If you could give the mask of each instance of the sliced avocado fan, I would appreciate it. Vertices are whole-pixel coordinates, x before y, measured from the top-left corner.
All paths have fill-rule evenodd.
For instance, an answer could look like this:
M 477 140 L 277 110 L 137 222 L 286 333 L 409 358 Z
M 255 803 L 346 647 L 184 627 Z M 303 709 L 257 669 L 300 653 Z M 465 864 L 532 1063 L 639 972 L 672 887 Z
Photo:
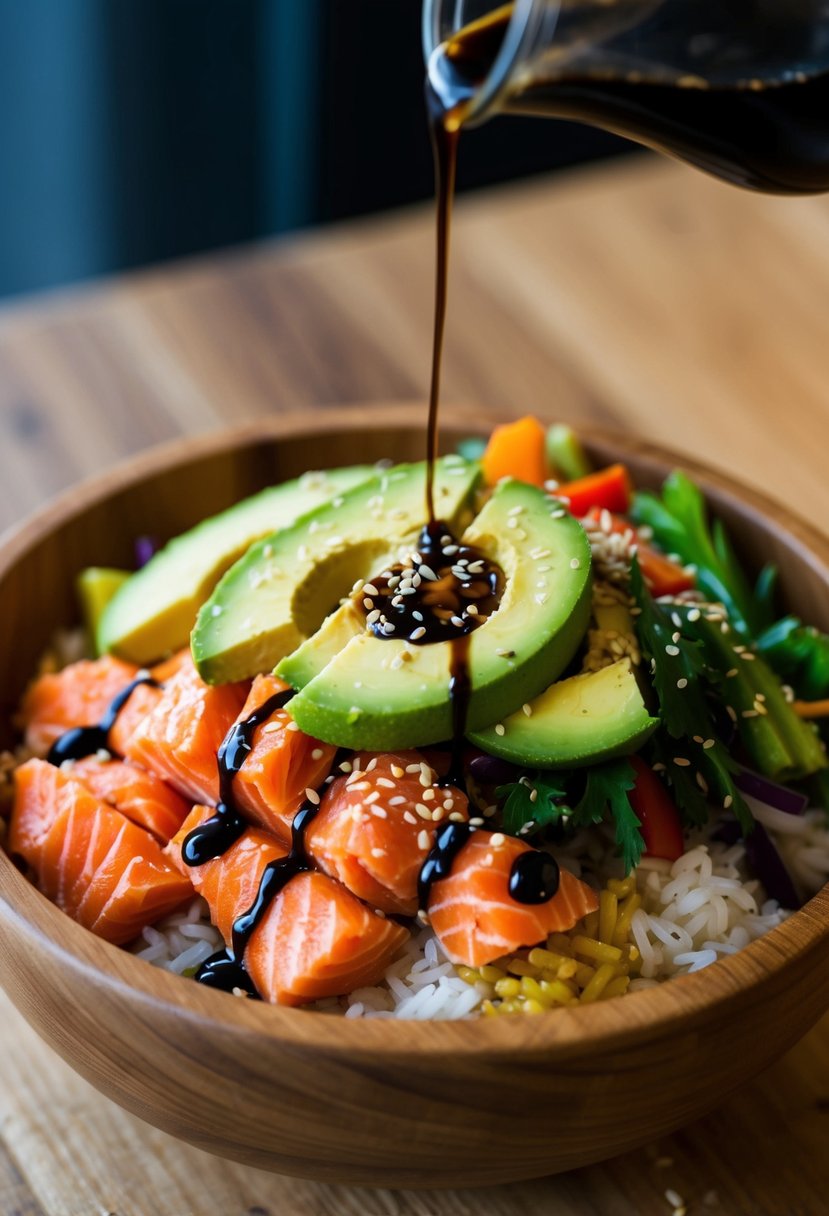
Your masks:
M 469 666 L 472 688 L 468 709 L 468 727 L 476 731 L 504 718 L 544 690 L 569 663 L 584 636 L 590 611 L 591 551 L 582 526 L 543 491 L 510 478 L 499 483 L 489 501 L 463 534 L 462 543 L 483 551 L 504 572 L 505 584 L 499 607 L 469 635 Z M 276 669 L 281 676 L 301 689 L 291 702 L 291 713 L 301 730 L 327 742 L 355 749 L 385 750 L 425 745 L 452 737 L 452 712 L 448 695 L 452 641 L 417 646 L 399 638 L 380 639 L 367 629 L 365 617 L 351 600 L 325 622 L 321 630 Z
M 356 466 L 321 472 L 312 472 L 249 497 L 171 540 L 141 569 L 127 578 L 104 607 L 97 622 L 96 645 L 98 653 L 110 652 L 140 664 L 147 664 L 186 646 L 199 609 L 223 573 L 243 554 L 250 544 L 262 536 L 289 525 L 310 510 L 368 479 L 375 471 L 368 466 Z
M 581 673 L 555 683 L 517 712 L 501 720 L 501 732 L 493 726 L 470 734 L 470 740 L 487 752 L 521 766 L 545 769 L 578 767 L 633 753 L 641 747 L 660 722 L 649 714 L 629 659 L 624 658 L 597 671 Z
M 397 558 L 401 544 L 414 542 L 426 521 L 424 462 L 378 472 L 360 485 L 306 515 L 291 526 L 258 540 L 226 573 L 199 612 L 190 645 L 201 678 L 210 683 L 237 681 L 271 669 L 318 629 L 326 617 L 351 592 L 356 580 L 363 580 Z M 472 516 L 472 499 L 480 478 L 480 465 L 449 455 L 435 464 L 434 496 L 437 514 L 452 528 L 463 528 Z

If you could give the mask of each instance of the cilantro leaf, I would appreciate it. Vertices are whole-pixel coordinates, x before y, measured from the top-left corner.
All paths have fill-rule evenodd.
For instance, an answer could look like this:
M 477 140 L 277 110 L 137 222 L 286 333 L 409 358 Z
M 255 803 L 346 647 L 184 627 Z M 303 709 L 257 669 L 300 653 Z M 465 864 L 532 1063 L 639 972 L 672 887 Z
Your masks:
M 631 570 L 631 589 L 639 611 L 635 621 L 642 654 L 650 660 L 653 684 L 658 698 L 664 726 L 655 745 L 685 822 L 699 827 L 707 821 L 708 811 L 705 794 L 720 804 L 732 807 L 746 833 L 753 828 L 753 816 L 731 777 L 736 766 L 728 750 L 718 736 L 708 691 L 720 692 L 722 674 L 708 665 L 702 641 L 693 635 L 692 613 L 701 620 L 700 610 L 688 605 L 663 606 L 655 601 L 646 587 L 635 556 Z M 704 788 L 697 781 L 698 772 L 702 777 Z
M 498 788 L 496 794 L 497 800 L 506 799 L 502 810 L 504 832 L 513 835 L 530 835 L 559 821 L 569 808 L 563 801 L 566 797 L 566 776 L 560 773 L 537 773 L 521 780 Z
M 645 843 L 640 830 L 640 822 L 632 808 L 626 793 L 635 786 L 636 772 L 626 757 L 586 769 L 584 794 L 573 809 L 571 824 L 575 827 L 586 827 L 601 821 L 609 808 L 615 827 L 616 840 L 627 873 L 638 864 L 645 849 Z

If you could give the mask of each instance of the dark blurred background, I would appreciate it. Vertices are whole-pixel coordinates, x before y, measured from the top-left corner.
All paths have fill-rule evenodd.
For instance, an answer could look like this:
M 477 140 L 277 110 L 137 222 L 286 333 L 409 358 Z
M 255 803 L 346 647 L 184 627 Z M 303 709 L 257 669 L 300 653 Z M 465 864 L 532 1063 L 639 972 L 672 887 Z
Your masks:
M 0 0 L 0 296 L 12 295 L 416 201 L 432 194 L 432 170 L 422 102 L 422 69 L 419 0 L 56 0 Z M 625 146 L 609 135 L 565 124 L 512 119 L 494 121 L 464 138 L 459 176 L 461 190 L 621 152 Z

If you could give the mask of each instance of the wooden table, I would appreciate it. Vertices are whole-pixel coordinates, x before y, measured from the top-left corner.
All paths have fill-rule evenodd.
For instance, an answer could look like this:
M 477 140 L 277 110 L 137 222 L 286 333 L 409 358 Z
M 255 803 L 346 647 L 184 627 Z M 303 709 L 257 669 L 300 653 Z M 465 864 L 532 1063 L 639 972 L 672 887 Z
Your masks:
M 628 428 L 732 470 L 820 521 L 829 510 L 829 199 L 781 200 L 744 196 L 678 167 L 648 161 L 481 195 L 457 208 L 444 386 L 446 399 Z M 427 383 L 432 293 L 432 215 L 428 208 L 268 246 L 130 276 L 105 285 L 11 305 L 0 314 L 0 525 L 12 523 L 58 489 L 152 443 L 287 409 L 337 402 L 423 397 Z M 213 1159 L 140 1123 L 98 1095 L 40 1043 L 4 998 L 0 1002 L 0 1213 L 18 1216 L 337 1216 L 588 1215 L 670 1214 L 669 1188 L 684 1198 L 690 1216 L 816 1216 L 828 1210 L 829 1019 L 775 1067 L 705 1120 L 639 1153 L 563 1177 L 489 1191 L 430 1194 L 355 1191 L 278 1178 Z

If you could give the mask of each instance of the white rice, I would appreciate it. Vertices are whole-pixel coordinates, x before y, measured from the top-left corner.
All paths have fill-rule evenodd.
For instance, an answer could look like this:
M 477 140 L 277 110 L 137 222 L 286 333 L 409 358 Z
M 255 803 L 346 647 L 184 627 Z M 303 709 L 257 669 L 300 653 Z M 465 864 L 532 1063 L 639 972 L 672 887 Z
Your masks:
M 637 885 L 644 903 L 632 918 L 631 935 L 643 959 L 639 976 L 631 982 L 629 992 L 648 988 L 673 977 L 694 972 L 738 950 L 781 923 L 791 913 L 766 897 L 758 880 L 748 877 L 743 844 L 728 846 L 700 832 L 676 863 L 645 858 L 637 869 Z M 351 1018 L 394 1018 L 424 1020 L 455 1020 L 472 1016 L 492 993 L 489 984 L 470 985 L 460 977 L 429 927 L 414 933 L 379 985 L 315 1003 L 314 1009 Z M 824 811 L 812 810 L 801 816 L 790 816 L 754 802 L 751 809 L 769 832 L 804 897 L 816 892 L 829 877 L 829 832 Z M 191 973 L 224 944 L 218 931 L 209 922 L 207 904 L 198 897 L 184 910 L 145 930 L 133 949 L 138 957 L 176 973 Z M 609 827 L 579 833 L 557 856 L 564 867 L 597 887 L 622 874 Z

